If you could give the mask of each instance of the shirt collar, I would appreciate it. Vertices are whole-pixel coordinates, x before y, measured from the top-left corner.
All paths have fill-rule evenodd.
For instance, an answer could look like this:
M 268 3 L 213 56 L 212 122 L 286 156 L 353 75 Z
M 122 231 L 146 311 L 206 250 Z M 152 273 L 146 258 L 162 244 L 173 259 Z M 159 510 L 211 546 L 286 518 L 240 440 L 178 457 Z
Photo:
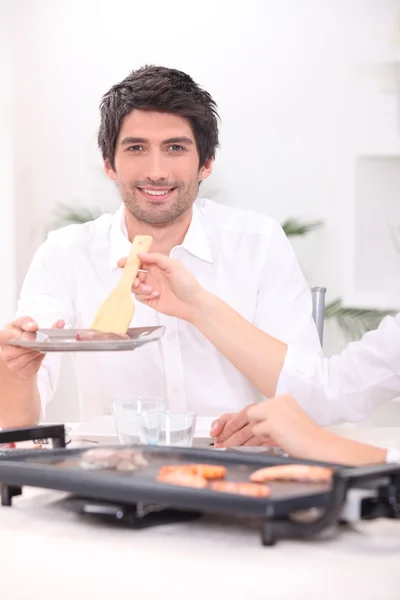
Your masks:
M 193 206 L 193 213 L 191 221 L 184 240 L 180 247 L 185 249 L 194 256 L 204 261 L 211 263 L 213 262 L 211 247 L 205 228 L 203 218 L 201 201 L 196 201 Z
M 204 227 L 202 211 L 202 202 L 197 200 L 193 206 L 193 212 L 192 219 L 184 240 L 182 244 L 175 248 L 183 248 L 196 257 L 204 261 L 211 263 L 213 262 L 211 247 Z M 110 248 L 110 266 L 111 270 L 117 269 L 117 264 L 119 259 L 128 255 L 131 245 L 128 238 L 125 215 L 125 208 L 123 204 L 114 214 L 112 220 L 109 238 Z

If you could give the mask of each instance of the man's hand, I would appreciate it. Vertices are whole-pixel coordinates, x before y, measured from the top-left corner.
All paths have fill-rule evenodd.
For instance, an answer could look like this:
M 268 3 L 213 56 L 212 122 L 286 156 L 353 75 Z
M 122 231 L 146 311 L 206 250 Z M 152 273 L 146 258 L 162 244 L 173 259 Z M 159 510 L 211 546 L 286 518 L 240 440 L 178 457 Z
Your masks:
M 250 422 L 247 413 L 249 406 L 237 413 L 231 414 L 224 414 L 212 423 L 212 427 L 210 432 L 210 436 L 215 438 L 215 447 L 250 446 L 270 446 L 275 445 L 269 436 L 255 435 L 253 431 L 253 426 Z
M 44 358 L 45 354 L 37 351 L 15 346 L 8 343 L 12 340 L 20 338 L 23 335 L 25 339 L 34 338 L 34 335 L 38 329 L 37 323 L 30 317 L 20 317 L 0 330 L 0 345 L 1 351 L 0 356 L 3 362 L 7 367 L 10 373 L 22 380 L 31 379 L 38 371 Z M 52 327 L 62 329 L 65 324 L 63 320 L 59 320 Z

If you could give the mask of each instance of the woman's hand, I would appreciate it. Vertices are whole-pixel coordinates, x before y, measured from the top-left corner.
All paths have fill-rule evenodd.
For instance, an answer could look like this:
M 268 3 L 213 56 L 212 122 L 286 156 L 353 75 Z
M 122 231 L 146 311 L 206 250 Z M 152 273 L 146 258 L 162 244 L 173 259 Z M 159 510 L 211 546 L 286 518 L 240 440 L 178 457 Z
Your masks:
M 318 460 L 319 454 L 326 442 L 325 438 L 330 435 L 316 423 L 310 417 L 290 395 L 282 395 L 252 406 L 246 411 L 254 436 L 272 438 L 280 448 L 294 457 Z
M 132 290 L 138 301 L 143 303 L 166 315 L 177 317 L 190 322 L 201 305 L 202 296 L 206 294 L 198 282 L 180 262 L 158 253 L 137 254 L 146 272 L 140 272 L 134 282 Z M 122 259 L 117 263 L 120 267 L 124 266 L 126 259 Z

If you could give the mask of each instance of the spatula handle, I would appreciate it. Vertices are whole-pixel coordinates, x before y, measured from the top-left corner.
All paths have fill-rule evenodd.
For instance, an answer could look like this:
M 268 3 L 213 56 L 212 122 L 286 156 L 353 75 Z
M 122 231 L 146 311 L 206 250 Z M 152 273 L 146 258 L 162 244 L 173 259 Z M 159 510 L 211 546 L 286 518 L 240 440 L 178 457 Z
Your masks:
M 122 283 L 130 289 L 137 274 L 140 267 L 141 263 L 137 255 L 139 252 L 144 253 L 149 250 L 153 241 L 152 236 L 143 236 L 139 235 L 134 237 L 126 262 L 121 279 Z

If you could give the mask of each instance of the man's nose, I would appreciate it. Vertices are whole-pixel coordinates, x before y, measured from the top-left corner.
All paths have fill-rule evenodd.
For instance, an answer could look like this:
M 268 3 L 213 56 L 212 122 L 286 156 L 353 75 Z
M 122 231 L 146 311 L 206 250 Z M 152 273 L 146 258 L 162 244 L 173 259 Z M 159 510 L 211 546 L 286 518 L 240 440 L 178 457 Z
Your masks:
M 158 183 L 163 180 L 166 181 L 168 180 L 169 174 L 167 166 L 167 162 L 160 152 L 153 152 L 148 155 L 148 160 L 146 164 L 146 169 L 144 175 L 145 177 L 155 183 Z

